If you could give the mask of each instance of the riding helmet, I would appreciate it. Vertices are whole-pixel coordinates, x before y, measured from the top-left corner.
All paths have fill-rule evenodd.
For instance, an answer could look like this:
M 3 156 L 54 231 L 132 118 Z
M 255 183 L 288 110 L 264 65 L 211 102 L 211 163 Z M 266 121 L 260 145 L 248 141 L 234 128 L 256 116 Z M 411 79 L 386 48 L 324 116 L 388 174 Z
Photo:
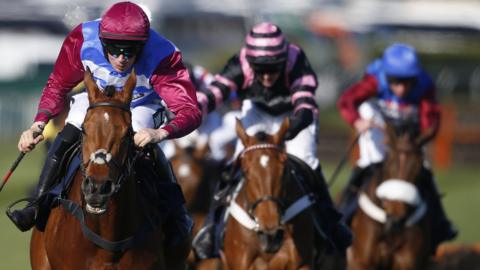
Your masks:
M 421 69 L 419 60 L 415 49 L 411 46 L 404 44 L 397 43 L 392 45 L 385 49 L 382 59 L 382 64 L 386 75 L 390 77 L 401 78 L 415 77 L 420 73 Z
M 252 27 L 245 39 L 246 57 L 247 61 L 253 66 L 258 65 L 282 65 L 287 61 L 288 44 L 280 28 L 275 24 L 268 22 L 263 22 Z
M 125 40 L 145 42 L 149 37 L 150 23 L 146 14 L 141 7 L 131 2 L 119 2 L 110 7 L 101 18 L 99 36 L 101 39 L 118 40 Z

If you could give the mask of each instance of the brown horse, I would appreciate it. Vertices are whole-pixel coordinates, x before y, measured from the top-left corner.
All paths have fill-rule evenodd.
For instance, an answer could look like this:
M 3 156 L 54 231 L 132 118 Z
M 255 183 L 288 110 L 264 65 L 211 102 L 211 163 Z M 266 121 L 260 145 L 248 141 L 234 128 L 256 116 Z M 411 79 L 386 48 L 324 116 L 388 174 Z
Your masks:
M 99 91 L 88 69 L 84 79 L 87 89 L 90 106 L 85 117 L 81 147 L 81 165 L 74 178 L 71 187 L 67 192 L 67 200 L 61 200 L 61 205 L 52 210 L 44 231 L 33 230 L 30 251 L 32 269 L 185 269 L 185 260 L 190 248 L 189 243 L 183 243 L 176 248 L 165 248 L 163 226 L 159 224 L 155 226 L 145 226 L 150 223 L 144 219 L 154 210 L 152 204 L 144 201 L 137 179 L 133 177 L 133 169 L 137 155 L 141 151 L 134 149 L 130 107 L 132 92 L 136 84 L 136 76 L 133 70 L 122 91 Z
M 310 198 L 305 192 L 303 181 L 312 180 L 315 176 L 313 171 L 305 163 L 296 161 L 285 152 L 283 145 L 283 139 L 289 124 L 288 120 L 284 121 L 279 131 L 273 135 L 259 133 L 254 136 L 248 136 L 238 119 L 236 126 L 237 133 L 245 148 L 236 161 L 235 166 L 239 166 L 243 173 L 243 177 L 236 186 L 230 201 L 227 212 L 229 217 L 227 221 L 222 254 L 222 260 L 226 269 L 283 269 L 313 269 L 314 226 L 310 215 L 309 206 L 313 203 Z
M 353 243 L 348 252 L 348 269 L 352 270 L 369 269 L 390 269 L 399 270 L 426 269 L 430 250 L 430 234 L 428 228 L 428 216 L 426 212 L 426 203 L 420 194 L 419 187 L 422 181 L 421 172 L 424 159 L 422 149 L 418 142 L 424 141 L 413 132 L 403 132 L 397 135 L 393 127 L 387 125 L 386 133 L 387 143 L 389 149 L 386 159 L 379 170 L 375 173 L 373 177 L 360 192 L 359 207 L 352 220 L 352 230 L 355 236 Z
M 201 147 L 188 147 L 184 148 L 174 141 L 175 149 L 175 155 L 170 158 L 173 170 L 177 180 L 183 191 L 185 198 L 187 210 L 191 213 L 194 223 L 192 234 L 195 236 L 200 229 L 208 213 L 210 202 L 213 195 L 213 184 L 220 179 L 220 173 L 214 164 L 205 159 L 208 152 L 208 145 Z M 189 265 L 192 266 L 196 264 L 193 252 L 191 252 L 188 259 Z M 195 267 L 198 269 L 198 265 Z M 207 267 L 206 269 L 212 269 Z

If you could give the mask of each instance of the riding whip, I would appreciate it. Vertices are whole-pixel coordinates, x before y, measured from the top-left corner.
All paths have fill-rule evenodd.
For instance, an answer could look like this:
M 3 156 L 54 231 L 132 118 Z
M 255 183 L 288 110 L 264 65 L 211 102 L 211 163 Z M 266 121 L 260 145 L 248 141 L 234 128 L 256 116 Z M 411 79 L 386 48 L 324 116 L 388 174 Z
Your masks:
M 327 183 L 328 187 L 331 187 L 334 183 L 341 169 L 344 165 L 348 158 L 351 152 L 358 141 L 360 134 L 357 134 L 353 141 L 350 144 L 339 163 L 336 167 L 332 175 Z
M 20 153 L 15 161 L 7 172 L 5 176 L 3 177 L 3 181 L 1 185 L 0 186 L 0 192 L 1 192 L 5 184 L 6 184 L 13 172 L 16 168 L 23 158 L 25 156 L 26 152 L 20 152 Z M 40 131 L 38 132 L 34 132 L 33 135 L 34 139 L 35 138 L 43 133 L 44 125 L 39 125 Z

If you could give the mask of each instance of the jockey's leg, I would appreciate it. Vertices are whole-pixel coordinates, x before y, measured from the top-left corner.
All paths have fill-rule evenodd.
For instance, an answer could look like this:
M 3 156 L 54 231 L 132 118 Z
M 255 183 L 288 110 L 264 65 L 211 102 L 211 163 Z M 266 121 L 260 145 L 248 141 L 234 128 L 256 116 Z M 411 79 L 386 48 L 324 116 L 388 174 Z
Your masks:
M 71 124 L 66 124 L 62 131 L 57 136 L 49 150 L 44 164 L 34 196 L 31 202 L 23 209 L 14 211 L 7 214 L 14 224 L 22 231 L 26 231 L 33 227 L 35 224 L 38 212 L 39 202 L 42 198 L 52 187 L 55 183 L 58 177 L 59 165 L 67 150 L 78 140 L 80 133 L 80 129 Z
M 167 205 L 168 209 L 162 209 L 159 211 L 169 211 L 170 215 L 166 220 L 165 229 L 166 233 L 167 255 L 174 250 L 184 250 L 186 239 L 191 239 L 191 235 L 193 227 L 193 221 L 185 206 L 185 201 L 180 187 L 177 183 L 177 181 L 170 163 L 159 146 L 155 145 L 153 149 L 154 159 L 153 164 L 156 176 L 158 177 L 154 183 L 158 185 L 157 189 L 159 193 L 163 192 L 170 193 L 163 195 L 159 195 L 168 200 Z M 180 252 L 176 254 L 180 257 L 178 261 L 180 264 L 184 256 L 179 256 L 184 252 Z M 190 247 L 189 240 L 187 247 L 189 249 Z M 189 254 L 186 251 L 185 258 Z
M 352 241 L 352 235 L 350 230 L 341 220 L 342 215 L 336 210 L 334 205 L 323 175 L 316 151 L 317 147 L 316 137 L 317 131 L 317 125 L 315 120 L 313 123 L 298 133 L 296 137 L 291 140 L 286 142 L 286 149 L 288 153 L 304 161 L 308 166 L 314 170 L 316 175 L 314 183 L 304 183 L 312 185 L 311 188 L 319 201 L 313 205 L 314 214 L 313 214 L 315 225 L 317 230 L 321 230 L 320 234 L 327 238 L 326 241 L 330 242 L 331 246 L 343 254 Z
M 341 193 L 340 199 L 338 203 L 338 208 L 340 212 L 344 215 L 343 217 L 345 221 L 349 219 L 352 214 L 354 210 L 352 211 L 355 207 L 352 206 L 356 200 L 358 191 L 362 185 L 363 181 L 363 176 L 366 169 L 356 166 L 353 170 L 349 178 L 345 187 Z
M 209 214 L 208 214 L 202 227 L 193 240 L 193 249 L 198 260 L 203 260 L 211 258 L 216 258 L 220 256 L 219 252 L 221 244 L 221 237 L 220 235 L 223 230 L 224 225 L 224 216 L 226 208 L 226 199 L 235 185 L 234 184 L 235 177 L 230 174 L 232 174 L 230 165 L 228 165 L 220 182 L 217 184 L 210 208 Z
M 338 203 L 338 209 L 343 215 L 342 219 L 346 224 L 350 224 L 353 215 L 357 207 L 358 193 L 362 186 L 368 179 L 372 177 L 374 173 L 381 165 L 381 163 L 375 163 L 363 168 L 358 166 L 353 169 L 352 173 L 344 189 L 341 193 L 340 199 Z
M 457 236 L 458 232 L 456 229 L 447 217 L 442 204 L 441 201 L 440 195 L 437 188 L 432 171 L 429 168 L 423 167 L 422 172 L 423 187 L 426 192 L 426 198 L 429 210 L 431 214 L 430 223 L 432 235 L 432 251 L 435 252 L 436 248 L 441 242 L 451 240 Z
M 330 242 L 335 248 L 339 252 L 343 254 L 350 245 L 351 245 L 353 236 L 349 228 L 345 225 L 341 219 L 342 215 L 336 210 L 331 197 L 320 165 L 315 169 L 316 179 L 313 189 L 319 200 L 317 204 L 315 205 L 316 213 L 315 217 L 317 218 L 316 222 L 320 227 L 320 228 L 325 235 L 330 238 Z

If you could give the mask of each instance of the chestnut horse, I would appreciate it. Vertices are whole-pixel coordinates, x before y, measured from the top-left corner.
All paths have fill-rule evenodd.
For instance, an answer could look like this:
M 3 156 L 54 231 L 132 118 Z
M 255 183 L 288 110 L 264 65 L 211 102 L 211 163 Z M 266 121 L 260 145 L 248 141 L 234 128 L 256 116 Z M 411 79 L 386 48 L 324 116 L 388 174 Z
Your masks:
M 224 242 L 222 254 L 222 260 L 226 269 L 269 269 L 273 270 L 280 269 L 284 270 L 295 269 L 312 269 L 314 256 L 314 226 L 309 207 L 314 203 L 312 198 L 306 192 L 305 185 L 306 181 L 313 181 L 315 175 L 308 165 L 288 155 L 285 151 L 283 145 L 283 139 L 289 125 L 288 119 L 283 122 L 279 131 L 272 136 L 262 132 L 252 136 L 248 135 L 237 118 L 236 131 L 245 148 L 236 160 L 234 166 L 240 167 L 243 175 L 239 182 L 235 187 L 228 204 L 226 230 L 224 234 Z
M 100 91 L 87 68 L 84 79 L 90 104 L 83 125 L 83 136 L 81 144 L 81 164 L 74 177 L 71 187 L 66 193 L 66 199 L 60 199 L 60 206 L 53 208 L 43 233 L 35 228 L 32 235 L 30 250 L 31 264 L 34 269 L 185 269 L 185 260 L 190 248 L 189 242 L 174 248 L 165 248 L 164 241 L 165 237 L 162 224 L 151 225 L 146 219 L 155 210 L 153 204 L 144 198 L 138 179 L 134 177 L 133 168 L 142 150 L 134 148 L 130 104 L 136 83 L 136 76 L 133 70 L 121 91 Z
M 389 150 L 386 158 L 380 169 L 376 171 L 371 180 L 360 190 L 359 207 L 353 217 L 352 222 L 352 230 L 355 236 L 352 245 L 348 251 L 348 270 L 361 270 L 386 269 L 403 270 L 426 269 L 430 251 L 430 235 L 428 227 L 429 222 L 427 212 L 427 205 L 420 192 L 419 188 L 422 184 L 422 176 L 421 172 L 424 159 L 422 148 L 419 144 L 421 137 L 414 132 L 408 130 L 397 134 L 392 126 L 387 125 L 386 132 L 386 142 Z
M 170 158 L 172 168 L 178 182 L 181 187 L 185 197 L 185 201 L 187 209 L 192 216 L 194 222 L 194 226 L 191 234 L 195 236 L 200 229 L 208 213 L 210 204 L 213 194 L 213 184 L 220 179 L 220 173 L 214 164 L 206 159 L 208 151 L 208 145 L 201 147 L 181 147 L 174 139 L 175 151 L 175 155 Z M 191 267 L 196 264 L 193 252 L 192 251 L 187 261 Z

